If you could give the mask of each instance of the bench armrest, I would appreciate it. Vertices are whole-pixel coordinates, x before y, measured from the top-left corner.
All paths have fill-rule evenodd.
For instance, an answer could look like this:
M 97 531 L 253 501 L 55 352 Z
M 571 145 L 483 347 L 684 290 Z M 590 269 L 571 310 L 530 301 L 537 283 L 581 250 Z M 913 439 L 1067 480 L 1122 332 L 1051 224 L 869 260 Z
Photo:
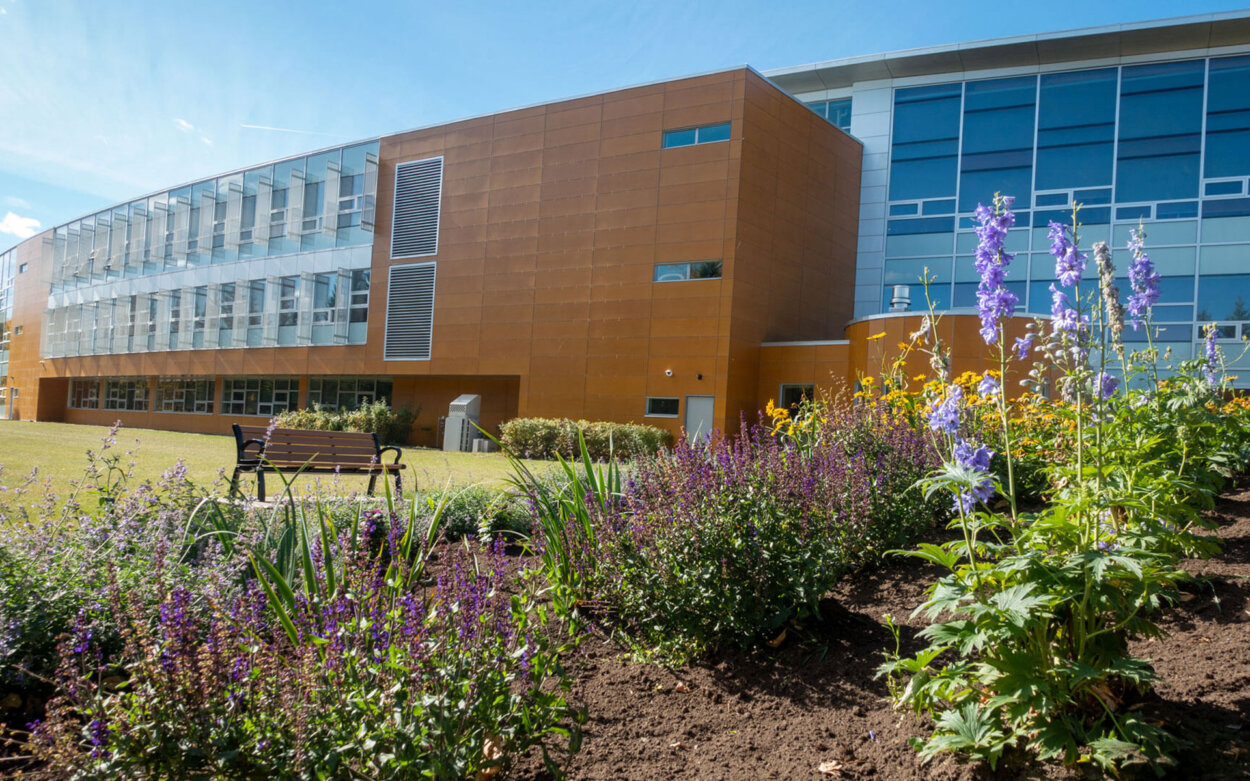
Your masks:
M 241 443 L 238 449 L 237 460 L 241 462 L 247 460 L 260 460 L 263 456 L 266 443 L 262 440 L 256 439 L 250 439 Z M 257 453 L 253 456 L 249 456 L 246 449 L 253 444 L 257 446 Z
M 399 447 L 393 446 L 387 446 L 379 448 L 379 461 L 381 461 L 382 455 L 388 451 L 392 451 L 396 454 L 393 463 L 397 465 L 402 455 L 402 451 Z

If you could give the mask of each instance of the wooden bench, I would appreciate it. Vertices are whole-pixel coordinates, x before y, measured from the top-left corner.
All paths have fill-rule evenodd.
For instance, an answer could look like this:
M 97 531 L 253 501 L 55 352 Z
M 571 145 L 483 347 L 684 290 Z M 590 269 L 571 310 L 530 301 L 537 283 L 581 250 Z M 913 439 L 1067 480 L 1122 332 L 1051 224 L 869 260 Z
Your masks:
M 236 464 L 231 483 L 231 493 L 238 492 L 240 474 L 253 473 L 257 475 L 257 500 L 265 501 L 264 473 L 280 471 L 292 475 L 301 470 L 308 473 L 370 474 L 368 493 L 372 495 L 379 475 L 394 475 L 397 494 L 402 491 L 401 474 L 406 465 L 398 463 L 403 451 L 393 446 L 381 447 L 375 433 L 324 431 L 278 428 L 269 431 L 266 426 L 244 426 L 232 424 L 237 449 Z M 393 463 L 382 463 L 382 455 L 388 451 L 394 452 L 395 456 Z

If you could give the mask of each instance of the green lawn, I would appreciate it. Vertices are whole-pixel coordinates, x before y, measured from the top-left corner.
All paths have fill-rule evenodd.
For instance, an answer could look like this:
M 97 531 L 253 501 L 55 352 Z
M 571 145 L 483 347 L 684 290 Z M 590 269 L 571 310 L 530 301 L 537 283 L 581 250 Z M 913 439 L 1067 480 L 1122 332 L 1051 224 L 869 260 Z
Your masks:
M 102 439 L 109 433 L 107 427 L 41 422 L 0 421 L 0 485 L 10 489 L 22 484 L 32 469 L 37 469 L 40 481 L 51 480 L 58 495 L 69 490 L 68 481 L 81 479 L 87 464 L 86 450 L 100 451 Z M 135 481 L 157 478 L 179 459 L 183 459 L 192 480 L 203 485 L 211 484 L 224 468 L 229 476 L 235 460 L 234 437 L 122 428 L 109 452 L 133 451 Z M 505 458 L 499 454 L 450 453 L 422 448 L 405 447 L 401 461 L 408 466 L 403 479 L 406 492 L 415 484 L 421 489 L 441 487 L 449 481 L 456 486 L 474 483 L 501 484 L 510 471 Z M 339 491 L 346 492 L 366 487 L 368 478 L 363 476 L 342 476 Z M 312 488 L 318 481 L 328 489 L 333 477 L 328 475 L 309 475 L 298 482 Z M 275 475 L 266 480 L 271 496 L 280 488 L 281 482 Z M 545 469 L 547 464 L 535 461 L 530 468 Z M 122 466 L 128 464 L 132 456 L 123 456 Z M 247 489 L 255 490 L 249 479 Z

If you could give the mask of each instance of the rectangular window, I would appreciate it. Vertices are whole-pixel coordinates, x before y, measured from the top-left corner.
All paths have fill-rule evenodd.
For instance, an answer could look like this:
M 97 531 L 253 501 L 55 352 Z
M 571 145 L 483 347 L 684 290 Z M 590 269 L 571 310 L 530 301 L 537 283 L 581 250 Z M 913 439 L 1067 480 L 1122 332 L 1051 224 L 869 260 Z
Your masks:
M 308 402 L 309 407 L 317 405 L 327 409 L 351 410 L 380 400 L 390 403 L 393 384 L 391 378 L 380 378 L 322 379 L 310 378 Z
M 366 269 L 352 270 L 351 278 L 350 323 L 363 323 L 367 322 L 371 270 Z
M 784 384 L 780 386 L 779 406 L 792 412 L 797 411 L 804 400 L 809 401 L 814 400 L 814 385 L 808 384 Z
M 143 379 L 122 380 L 118 379 L 105 380 L 104 403 L 104 409 L 111 410 L 134 411 L 147 411 L 147 381 Z
M 215 384 L 213 380 L 189 379 L 161 379 L 157 381 L 155 411 L 166 412 L 210 414 L 213 413 Z
M 1204 176 L 1208 178 L 1250 175 L 1250 56 L 1211 59 L 1207 90 L 1206 148 Z
M 298 322 L 298 290 L 299 276 L 288 276 L 280 278 L 279 313 L 279 326 L 296 326 Z
M 91 379 L 87 380 L 70 380 L 68 407 L 76 409 L 98 409 L 99 380 Z
M 227 283 L 221 285 L 219 292 L 219 314 L 218 319 L 220 331 L 232 331 L 234 324 L 234 312 L 236 289 L 236 283 Z
M 730 140 L 731 123 L 726 122 L 716 124 L 692 128 L 664 131 L 662 143 L 662 148 L 672 148 Z
M 655 397 L 648 397 L 646 400 L 646 406 L 645 417 L 661 417 L 676 418 L 679 414 L 680 402 L 679 398 Z
M 677 263 L 655 264 L 653 282 L 666 282 L 702 279 L 721 279 L 723 269 L 723 262 L 719 260 L 708 260 Z
M 28 263 L 21 263 L 18 268 L 18 274 L 25 273 L 28 269 Z
M 1118 165 L 1116 176 L 1116 202 L 1124 203 L 1198 197 L 1205 61 L 1195 61 L 1144 65 L 1122 68 Z
M 889 193 L 890 200 L 910 200 L 953 197 L 956 193 L 957 167 L 962 96 L 962 84 L 956 83 L 895 90 L 895 96 Z
M 20 325 L 16 325 L 14 329 L 14 335 L 22 335 L 24 331 L 24 326 Z
M 1031 199 L 1035 112 L 1037 81 L 1035 76 L 968 82 L 965 86 L 959 207 L 961 213 L 972 212 L 978 204 L 991 204 L 995 192 L 1013 195 L 1024 205 Z
M 265 297 L 265 280 L 252 280 L 248 286 L 248 328 L 258 328 L 263 326 L 264 301 Z
M 335 322 L 336 318 L 338 278 L 338 273 L 315 274 L 314 281 L 313 306 L 313 324 L 326 324 Z
M 180 330 L 182 296 L 180 289 L 169 293 L 170 308 L 169 309 L 169 349 L 177 349 L 178 345 L 178 337 Z
M 255 415 L 271 417 L 281 412 L 295 409 L 298 402 L 298 378 L 258 377 L 246 377 L 244 378 L 226 378 L 223 383 L 222 402 L 221 406 L 222 414 L 239 415 Z
M 1039 190 L 1111 185 L 1114 159 L 1115 113 L 1118 73 L 1115 68 L 1069 73 L 1047 74 L 1041 77 L 1038 127 L 1036 183 Z

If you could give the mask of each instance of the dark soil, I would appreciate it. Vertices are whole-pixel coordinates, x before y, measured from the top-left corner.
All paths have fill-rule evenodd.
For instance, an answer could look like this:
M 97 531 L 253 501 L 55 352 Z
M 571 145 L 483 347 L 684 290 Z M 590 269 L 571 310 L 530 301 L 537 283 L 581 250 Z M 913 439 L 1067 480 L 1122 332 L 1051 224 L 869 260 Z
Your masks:
M 778 650 L 722 656 L 708 662 L 674 669 L 630 662 L 620 647 L 594 634 L 565 662 L 574 678 L 572 700 L 589 711 L 582 748 L 566 768 L 569 779 L 1068 779 L 1098 777 L 1094 770 L 1037 765 L 1019 757 L 996 770 L 947 757 L 922 765 L 907 740 L 926 734 L 926 722 L 889 706 L 886 683 L 873 677 L 893 639 L 880 620 L 887 612 L 903 625 L 904 652 L 921 647 L 914 635 L 925 623 L 909 617 L 938 573 L 934 567 L 912 559 L 892 559 L 875 571 L 858 575 L 842 584 L 823 605 L 824 622 L 789 635 Z M 1161 618 L 1167 638 L 1134 644 L 1133 652 L 1153 661 L 1162 682 L 1141 708 L 1148 719 L 1162 724 L 1181 741 L 1174 766 L 1125 770 L 1129 777 L 1189 779 L 1250 779 L 1250 486 L 1222 498 L 1214 511 L 1225 551 L 1209 560 L 1184 562 L 1197 581 L 1187 585 L 1181 602 Z M 550 776 L 529 757 L 513 776 L 534 781 Z

